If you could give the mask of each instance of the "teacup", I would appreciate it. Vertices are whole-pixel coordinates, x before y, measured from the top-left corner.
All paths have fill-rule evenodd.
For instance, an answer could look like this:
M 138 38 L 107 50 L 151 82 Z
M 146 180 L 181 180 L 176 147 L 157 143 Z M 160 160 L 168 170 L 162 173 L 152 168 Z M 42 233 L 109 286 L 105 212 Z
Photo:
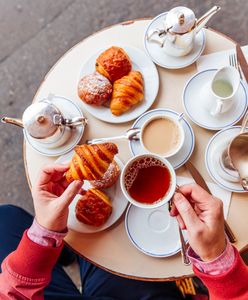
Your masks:
M 163 205 L 171 199 L 176 189 L 176 174 L 171 164 L 164 158 L 160 156 L 152 154 L 144 154 L 142 155 L 138 155 L 130 159 L 124 167 L 121 174 L 120 180 L 122 192 L 131 204 L 141 208 L 155 208 Z
M 218 116 L 230 110 L 233 105 L 235 101 L 234 97 L 238 90 L 240 83 L 240 77 L 239 73 L 236 68 L 231 66 L 227 66 L 218 70 L 211 81 L 210 88 L 211 95 L 213 96 L 214 100 L 210 107 L 210 114 L 213 116 Z
M 162 156 L 166 158 L 170 157 L 174 155 L 182 148 L 184 141 L 185 136 L 183 128 L 180 121 L 183 117 L 182 114 L 177 117 L 166 116 L 162 114 L 160 115 L 152 116 L 142 125 L 141 129 L 140 138 L 140 142 L 144 151 L 147 152 Z

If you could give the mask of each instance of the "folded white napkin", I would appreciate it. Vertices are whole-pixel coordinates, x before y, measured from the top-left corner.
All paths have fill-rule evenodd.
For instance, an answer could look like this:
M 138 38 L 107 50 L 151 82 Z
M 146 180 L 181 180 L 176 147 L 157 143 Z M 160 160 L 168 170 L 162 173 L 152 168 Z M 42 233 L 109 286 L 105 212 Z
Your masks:
M 201 56 L 200 57 L 197 61 L 197 70 L 200 71 L 208 69 L 218 69 L 223 67 L 229 65 L 229 55 L 235 53 L 235 48 L 227 50 L 218 52 L 217 52 Z M 248 61 L 248 45 L 241 47 L 247 61 Z
M 224 216 L 226 220 L 227 218 L 230 205 L 231 197 L 232 192 L 223 189 L 218 186 L 218 185 L 214 183 L 206 182 L 212 194 L 216 197 L 222 200 L 224 209 Z M 182 185 L 186 184 L 195 183 L 195 182 L 192 178 L 177 176 L 177 183 L 179 186 Z

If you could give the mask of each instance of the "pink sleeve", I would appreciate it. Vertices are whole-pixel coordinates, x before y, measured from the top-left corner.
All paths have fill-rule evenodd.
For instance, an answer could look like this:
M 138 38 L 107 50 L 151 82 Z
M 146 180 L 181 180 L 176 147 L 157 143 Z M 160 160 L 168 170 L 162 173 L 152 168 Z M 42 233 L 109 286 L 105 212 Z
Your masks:
M 188 255 L 192 263 L 200 272 L 205 273 L 209 275 L 218 275 L 224 273 L 230 269 L 234 262 L 235 258 L 235 254 L 234 249 L 228 241 L 227 242 L 227 246 L 224 252 L 218 257 L 214 260 L 209 262 L 205 262 L 200 259 L 198 255 L 194 252 L 192 248 L 189 248 L 188 253 Z
M 58 232 L 51 231 L 47 229 L 42 226 L 34 219 L 32 226 L 29 229 L 27 233 L 28 237 L 34 242 L 40 245 L 54 247 L 58 247 L 62 244 L 63 240 L 63 238 L 67 235 L 68 231 L 67 227 L 62 233 Z
M 3 300 L 15 300 L 25 300 L 29 299 L 36 300 L 44 300 L 43 292 L 44 288 L 49 284 L 52 270 L 61 252 L 63 246 L 63 242 L 59 247 L 43 246 L 30 240 L 27 234 L 26 230 L 16 250 L 7 256 L 1 265 L 2 271 L 0 275 L 0 299 Z

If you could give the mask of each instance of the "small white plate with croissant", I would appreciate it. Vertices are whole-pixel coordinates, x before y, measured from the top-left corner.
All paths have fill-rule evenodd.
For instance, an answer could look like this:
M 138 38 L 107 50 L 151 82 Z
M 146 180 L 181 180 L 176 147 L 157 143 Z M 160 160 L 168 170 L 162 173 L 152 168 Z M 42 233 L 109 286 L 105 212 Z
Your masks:
M 123 214 L 127 206 L 128 202 L 121 191 L 119 174 L 124 164 L 115 156 L 114 160 L 110 165 L 102 180 L 96 181 L 89 181 L 85 180 L 83 185 L 84 195 L 77 195 L 72 202 L 69 207 L 68 228 L 75 231 L 83 233 L 95 233 L 106 229 L 113 225 Z M 59 157 L 56 163 L 68 163 L 72 158 L 75 152 L 72 151 L 60 157 Z M 101 188 L 105 185 L 108 188 Z
M 135 119 L 147 110 L 148 110 L 155 100 L 159 89 L 159 79 L 158 72 L 155 65 L 149 57 L 140 49 L 128 46 L 110 46 L 90 56 L 84 63 L 81 70 L 78 85 L 78 95 L 85 109 L 95 117 L 103 121 L 111 123 L 124 123 Z

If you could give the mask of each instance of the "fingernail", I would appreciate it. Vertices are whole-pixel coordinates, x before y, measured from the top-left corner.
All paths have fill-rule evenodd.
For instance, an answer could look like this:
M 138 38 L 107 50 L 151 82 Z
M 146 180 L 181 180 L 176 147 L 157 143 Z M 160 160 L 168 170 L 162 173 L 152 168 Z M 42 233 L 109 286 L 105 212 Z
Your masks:
M 74 184 L 80 186 L 78 185 L 82 186 L 83 184 L 83 182 L 79 180 L 75 180 L 74 183 Z

